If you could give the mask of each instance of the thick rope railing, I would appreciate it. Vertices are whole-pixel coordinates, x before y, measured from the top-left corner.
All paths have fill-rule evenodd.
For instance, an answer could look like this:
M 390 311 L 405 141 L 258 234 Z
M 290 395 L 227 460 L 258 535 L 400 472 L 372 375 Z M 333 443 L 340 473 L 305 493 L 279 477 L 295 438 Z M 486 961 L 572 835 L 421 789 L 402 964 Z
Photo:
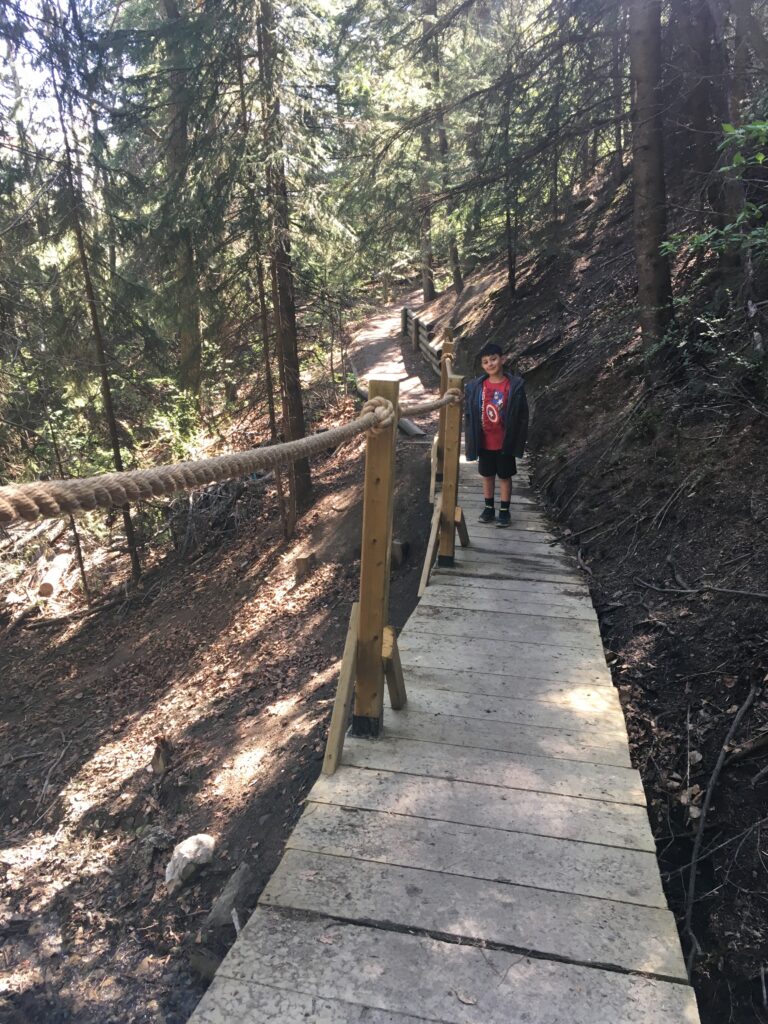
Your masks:
M 459 404 L 462 400 L 462 393 L 460 389 L 456 388 L 449 388 L 441 398 L 427 402 L 402 405 L 400 407 L 400 413 L 404 415 L 414 416 L 438 410 L 453 404 Z
M 111 473 L 92 477 L 46 481 L 0 487 L 0 524 L 6 525 L 17 519 L 31 521 L 39 517 L 52 517 L 104 507 L 108 508 L 144 499 L 167 496 L 213 483 L 249 475 L 259 469 L 273 469 L 311 456 L 367 431 L 376 434 L 391 426 L 397 415 L 392 403 L 380 396 L 365 402 L 359 417 L 343 425 L 318 434 L 276 445 L 204 459 L 140 470 Z

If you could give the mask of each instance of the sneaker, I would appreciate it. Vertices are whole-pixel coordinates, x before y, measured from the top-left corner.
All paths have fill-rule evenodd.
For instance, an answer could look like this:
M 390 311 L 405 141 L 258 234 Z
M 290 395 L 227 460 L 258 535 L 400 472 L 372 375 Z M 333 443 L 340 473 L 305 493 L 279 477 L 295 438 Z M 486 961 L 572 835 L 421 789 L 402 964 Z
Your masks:
M 482 523 L 491 523 L 495 521 L 495 509 L 493 508 L 485 507 L 481 513 L 478 520 Z
M 500 510 L 499 515 L 498 513 L 497 527 L 502 528 L 506 528 L 511 526 L 511 516 L 509 510 Z

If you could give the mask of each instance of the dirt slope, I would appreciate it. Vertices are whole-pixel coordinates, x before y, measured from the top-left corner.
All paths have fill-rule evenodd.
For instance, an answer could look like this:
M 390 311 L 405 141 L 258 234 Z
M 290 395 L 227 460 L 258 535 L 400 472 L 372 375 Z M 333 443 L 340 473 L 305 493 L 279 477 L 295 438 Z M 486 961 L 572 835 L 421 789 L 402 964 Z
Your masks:
M 205 923 L 212 904 L 238 869 L 241 882 L 235 905 L 243 924 L 281 855 L 283 844 L 320 769 L 350 608 L 359 588 L 359 542 L 364 438 L 356 438 L 313 465 L 317 502 L 300 521 L 296 539 L 288 547 L 281 540 L 272 485 L 244 510 L 237 529 L 220 544 L 185 558 L 170 552 L 146 575 L 139 593 L 92 618 L 51 624 L 28 618 L 4 639 L 0 667 L 3 695 L 0 723 L 0 967 L 0 1021 L 16 1024 L 183 1024 L 201 996 L 213 968 L 236 936 L 231 918 L 212 928 Z M 400 628 L 414 606 L 429 523 L 429 438 L 417 443 L 398 438 L 394 536 L 410 542 L 410 557 L 392 574 L 391 618 Z M 217 838 L 213 863 L 175 897 L 167 894 L 163 875 L 174 843 L 202 831 Z M 306 579 L 295 580 L 293 555 L 313 551 L 316 561 Z

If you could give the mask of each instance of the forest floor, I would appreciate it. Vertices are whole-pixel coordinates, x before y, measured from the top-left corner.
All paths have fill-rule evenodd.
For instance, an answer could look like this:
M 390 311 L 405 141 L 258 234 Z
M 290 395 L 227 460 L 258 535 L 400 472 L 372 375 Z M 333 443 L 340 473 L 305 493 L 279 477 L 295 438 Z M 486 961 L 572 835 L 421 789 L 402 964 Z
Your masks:
M 315 500 L 289 545 L 282 540 L 273 485 L 263 486 L 247 504 L 236 531 L 185 558 L 169 550 L 149 568 L 138 591 L 92 617 L 48 624 L 39 615 L 20 622 L 3 638 L 0 803 L 0 1020 L 5 1024 L 142 1024 L 179 1024 L 186 1020 L 236 933 L 227 906 L 222 924 L 207 921 L 212 905 L 230 879 L 236 889 L 234 905 L 243 924 L 281 855 L 283 846 L 320 768 L 351 603 L 357 597 L 364 437 L 355 439 L 313 465 Z M 398 437 L 394 535 L 410 545 L 409 557 L 393 572 L 391 599 L 393 624 L 400 628 L 414 607 L 429 524 L 429 440 Z M 176 895 L 168 896 L 163 876 L 174 844 L 201 831 L 217 839 L 213 862 Z M 436 378 L 405 350 L 407 365 L 433 391 Z M 311 572 L 302 580 L 295 577 L 295 557 L 312 553 Z M 353 408 L 349 399 L 335 417 L 347 419 Z M 379 317 L 373 330 L 387 330 L 387 319 Z
M 626 713 L 634 763 L 642 773 L 667 896 L 679 922 L 686 956 L 697 946 L 692 972 L 703 1024 L 768 1022 L 768 670 L 768 402 L 743 347 L 757 323 L 729 332 L 722 317 L 708 311 L 712 291 L 697 285 L 688 266 L 678 266 L 674 292 L 681 296 L 681 359 L 647 385 L 636 323 L 630 194 L 596 182 L 563 230 L 559 252 L 521 261 L 518 294 L 511 302 L 502 261 L 472 275 L 459 302 L 446 292 L 424 316 L 460 328 L 461 372 L 472 372 L 472 354 L 488 339 L 503 345 L 525 376 L 534 406 L 531 436 L 533 477 L 567 545 L 586 570 L 600 622 L 606 654 Z M 697 829 L 704 828 L 694 878 L 690 875 Z M 741 348 L 734 359 L 727 347 L 732 338 Z

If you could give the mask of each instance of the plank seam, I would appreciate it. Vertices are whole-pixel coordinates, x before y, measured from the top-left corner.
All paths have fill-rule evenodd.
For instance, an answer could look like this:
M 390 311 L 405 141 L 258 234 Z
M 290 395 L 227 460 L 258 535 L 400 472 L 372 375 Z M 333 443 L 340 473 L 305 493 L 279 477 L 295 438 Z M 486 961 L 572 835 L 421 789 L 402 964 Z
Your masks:
M 536 758 L 546 762 L 561 761 L 570 764 L 590 765 L 597 769 L 604 768 L 612 768 L 635 773 L 639 778 L 639 772 L 634 766 L 618 765 L 611 765 L 596 761 L 586 761 L 565 757 L 539 753 L 529 753 L 521 751 L 504 751 L 489 747 L 478 747 L 474 745 L 468 745 L 467 749 L 478 749 L 493 753 L 515 757 Z M 391 736 L 391 738 L 404 743 L 422 744 L 440 748 L 446 746 L 464 748 L 464 744 L 453 744 L 439 740 L 415 738 L 406 736 Z M 367 739 L 361 742 L 368 743 Z
M 369 928 L 398 934 L 415 935 L 453 945 L 468 946 L 482 950 L 489 949 L 551 963 L 558 963 L 611 973 L 650 979 L 669 984 L 690 988 L 687 980 L 654 972 L 629 969 L 616 964 L 591 962 L 484 939 L 457 935 L 414 925 L 404 925 L 374 918 L 356 918 L 296 908 L 259 903 L 264 907 L 277 912 L 287 911 L 317 921 L 325 920 L 344 925 Z
M 342 760 L 342 765 L 360 770 L 371 772 L 386 772 L 392 775 L 402 775 L 414 778 L 427 779 L 436 779 L 449 782 L 463 782 L 505 792 L 519 792 L 560 797 L 566 799 L 582 800 L 594 803 L 611 804 L 616 804 L 620 806 L 641 807 L 647 810 L 647 803 L 645 799 L 640 803 L 624 800 L 615 800 L 608 797 L 593 797 L 525 787 L 521 786 L 501 786 L 497 784 L 462 778 L 456 775 L 445 775 L 438 772 L 431 772 L 427 774 L 401 769 L 397 770 L 370 765 L 363 765 L 350 763 L 346 760 Z

